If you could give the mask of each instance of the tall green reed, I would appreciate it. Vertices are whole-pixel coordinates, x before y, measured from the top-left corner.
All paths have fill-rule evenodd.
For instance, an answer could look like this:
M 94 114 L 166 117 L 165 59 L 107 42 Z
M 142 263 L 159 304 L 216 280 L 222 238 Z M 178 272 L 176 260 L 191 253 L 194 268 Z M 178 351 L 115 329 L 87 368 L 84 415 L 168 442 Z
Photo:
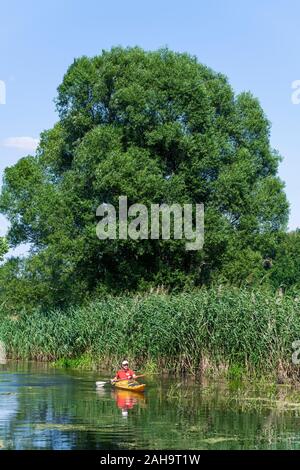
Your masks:
M 22 315 L 18 318 L 2 317 L 0 321 L 0 340 L 4 342 L 9 356 L 15 358 L 44 360 L 64 358 L 74 358 L 84 354 L 90 354 L 96 360 L 114 364 L 124 357 L 128 357 L 138 365 L 151 361 L 167 369 L 196 371 L 205 367 L 228 367 L 232 364 L 239 364 L 246 368 L 271 371 L 283 364 L 291 366 L 292 342 L 300 338 L 300 304 L 292 297 L 287 296 L 281 297 L 269 292 L 229 288 L 219 289 L 203 289 L 197 292 L 172 295 L 152 294 L 146 296 L 128 297 L 110 297 L 98 300 L 81 307 L 74 307 L 64 311 L 56 310 L 45 313 L 35 311 Z

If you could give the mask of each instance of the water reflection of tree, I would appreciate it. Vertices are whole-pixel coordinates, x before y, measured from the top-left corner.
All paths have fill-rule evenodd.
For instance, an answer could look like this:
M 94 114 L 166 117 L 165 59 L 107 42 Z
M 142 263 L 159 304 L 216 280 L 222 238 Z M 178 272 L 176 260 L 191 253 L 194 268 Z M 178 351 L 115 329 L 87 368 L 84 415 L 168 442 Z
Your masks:
M 138 439 L 133 428 L 122 422 L 118 423 L 120 419 L 119 412 L 108 391 L 103 396 L 99 397 L 94 389 L 94 382 L 77 381 L 64 375 L 62 380 L 50 381 L 50 385 L 43 384 L 43 379 L 39 385 L 36 380 L 28 383 L 18 384 L 17 391 L 18 412 L 7 417 L 4 433 L 7 441 L 12 443 L 11 448 L 35 449 L 43 447 L 57 449 L 95 449 L 108 448 L 112 449 L 125 448 L 119 435 L 121 434 L 130 445 L 136 447 Z M 117 424 L 118 433 L 114 432 Z
M 286 436 L 298 436 L 294 417 L 300 412 L 272 405 L 272 400 L 276 402 L 286 400 L 290 397 L 280 394 L 277 388 L 272 392 L 268 390 L 255 391 L 245 388 L 232 389 L 226 384 L 199 384 L 174 381 L 150 382 L 146 397 L 133 398 L 127 397 L 127 402 L 130 406 L 127 420 L 122 419 L 114 392 L 108 391 L 97 392 L 94 387 L 94 379 L 89 373 L 71 377 L 70 373 L 39 374 L 36 370 L 29 379 L 19 376 L 15 389 L 15 410 L 8 416 L 2 429 L 7 443 L 11 442 L 11 448 L 21 448 L 34 449 L 44 447 L 56 449 L 82 449 L 171 448 L 194 449 L 217 448 L 221 449 L 256 448 L 295 448 L 300 445 Z

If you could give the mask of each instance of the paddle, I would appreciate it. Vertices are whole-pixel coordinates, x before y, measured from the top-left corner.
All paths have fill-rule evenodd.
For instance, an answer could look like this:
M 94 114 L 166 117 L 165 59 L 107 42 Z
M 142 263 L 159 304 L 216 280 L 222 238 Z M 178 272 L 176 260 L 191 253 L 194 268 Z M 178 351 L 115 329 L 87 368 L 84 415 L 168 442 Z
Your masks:
M 130 381 L 131 380 L 135 380 L 137 378 L 145 377 L 143 376 L 146 374 L 144 374 L 136 376 L 134 379 L 131 379 L 119 379 L 113 382 L 113 383 L 110 381 L 97 381 L 96 383 L 96 387 L 104 387 L 108 385 L 113 385 L 115 383 L 126 380 Z

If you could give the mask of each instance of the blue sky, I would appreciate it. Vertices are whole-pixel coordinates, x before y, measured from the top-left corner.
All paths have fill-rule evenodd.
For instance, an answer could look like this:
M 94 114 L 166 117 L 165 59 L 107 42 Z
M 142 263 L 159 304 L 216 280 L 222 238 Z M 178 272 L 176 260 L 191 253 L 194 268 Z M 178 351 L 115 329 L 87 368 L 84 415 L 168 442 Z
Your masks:
M 11 0 L 0 3 L 0 80 L 6 85 L 6 104 L 0 104 L 0 178 L 4 168 L 16 162 L 18 158 L 31 152 L 41 131 L 52 126 L 57 119 L 53 100 L 56 95 L 56 89 L 73 58 L 83 55 L 93 56 L 116 45 L 129 46 L 138 45 L 146 49 L 156 49 L 165 45 L 177 51 L 186 51 L 197 56 L 200 61 L 227 75 L 235 92 L 249 90 L 258 97 L 272 125 L 271 143 L 285 157 L 280 167 L 280 177 L 285 181 L 287 195 L 291 205 L 290 228 L 300 227 L 300 214 L 297 206 L 300 196 L 300 167 L 298 151 L 300 147 L 300 106 L 292 103 L 292 82 L 300 79 L 299 51 L 300 47 L 300 2 L 296 0 L 253 0 L 249 2 L 238 0 L 183 1 L 171 0 L 132 1 L 116 0 L 109 2 L 90 0 L 66 0 L 22 1 Z M 0 234 L 4 234 L 7 226 L 5 220 L 0 218 Z

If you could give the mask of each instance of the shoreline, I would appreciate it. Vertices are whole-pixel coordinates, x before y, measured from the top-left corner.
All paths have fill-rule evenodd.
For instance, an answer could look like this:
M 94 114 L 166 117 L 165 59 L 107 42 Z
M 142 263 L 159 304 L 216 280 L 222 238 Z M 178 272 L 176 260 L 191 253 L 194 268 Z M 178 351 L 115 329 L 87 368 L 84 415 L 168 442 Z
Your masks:
M 280 367 L 280 372 L 276 370 L 269 372 L 257 369 L 246 369 L 240 365 L 236 364 L 226 365 L 211 365 L 203 370 L 192 371 L 187 369 L 181 370 L 167 369 L 159 366 L 155 367 L 153 362 L 149 362 L 137 368 L 134 363 L 133 369 L 144 374 L 151 379 L 156 376 L 174 378 L 193 381 L 197 383 L 204 381 L 223 381 L 235 384 L 264 385 L 268 384 L 300 387 L 300 370 L 288 370 L 288 365 Z M 9 357 L 0 364 L 30 364 L 36 366 L 41 366 L 50 367 L 55 369 L 68 370 L 91 372 L 99 374 L 104 373 L 113 375 L 118 366 L 114 360 L 94 358 L 85 355 L 75 358 L 60 358 L 55 360 L 47 359 L 34 359 Z M 206 360 L 207 365 L 209 361 Z
M 233 378 L 271 376 L 279 383 L 300 380 L 300 371 L 298 362 L 294 360 L 298 353 L 292 345 L 298 344 L 300 328 L 299 301 L 291 296 L 281 296 L 260 290 L 225 288 L 210 288 L 195 292 L 175 294 L 151 294 L 133 297 L 109 297 L 89 302 L 85 305 L 62 310 L 45 311 L 36 310 L 18 315 L 3 315 L 0 319 L 0 342 L 4 345 L 7 357 L 12 359 L 35 360 L 54 362 L 59 366 L 98 369 L 100 364 L 107 369 L 115 370 L 124 358 L 128 359 L 133 368 L 150 372 L 165 371 L 175 374 L 188 373 L 195 376 L 228 376 Z

